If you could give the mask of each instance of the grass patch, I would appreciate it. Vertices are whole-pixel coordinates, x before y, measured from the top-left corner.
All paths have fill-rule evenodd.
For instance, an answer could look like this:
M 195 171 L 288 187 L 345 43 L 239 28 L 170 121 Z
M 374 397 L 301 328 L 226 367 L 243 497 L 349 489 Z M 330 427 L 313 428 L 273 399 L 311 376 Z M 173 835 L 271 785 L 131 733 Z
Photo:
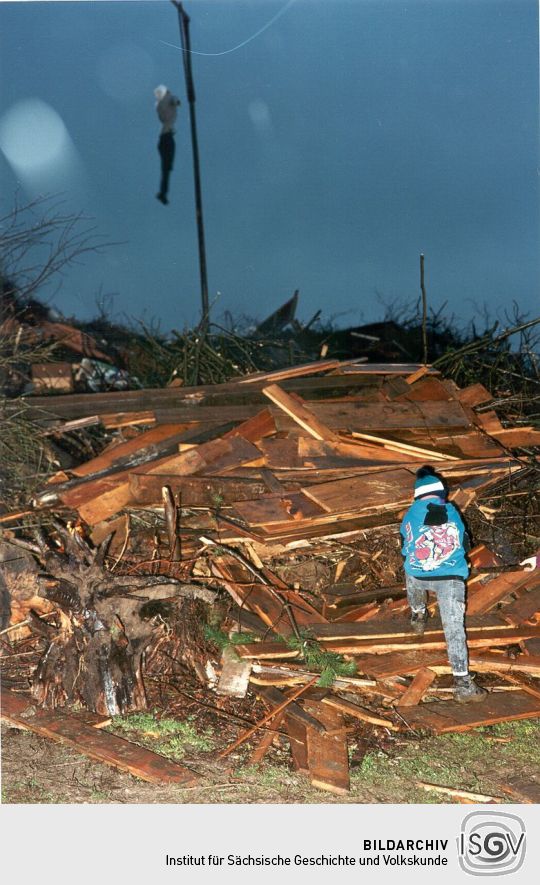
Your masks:
M 351 779 L 359 786 L 373 787 L 385 793 L 391 791 L 396 801 L 425 802 L 439 801 L 413 785 L 415 781 L 423 781 L 474 792 L 498 794 L 509 773 L 515 773 L 521 768 L 528 771 L 537 771 L 540 764 L 540 719 L 512 722 L 476 729 L 470 732 L 446 734 L 416 742 L 397 748 L 388 754 L 381 751 L 369 753 L 364 758 L 361 765 L 351 771 Z M 497 741 L 492 738 L 504 738 L 508 741 Z
M 159 720 L 154 713 L 144 712 L 116 718 L 108 729 L 115 733 L 121 733 L 134 742 L 153 750 L 169 758 L 176 760 L 183 758 L 188 752 L 208 752 L 214 749 L 215 745 L 213 733 L 209 728 L 199 733 L 194 723 L 194 717 L 189 717 L 183 721 L 163 718 Z

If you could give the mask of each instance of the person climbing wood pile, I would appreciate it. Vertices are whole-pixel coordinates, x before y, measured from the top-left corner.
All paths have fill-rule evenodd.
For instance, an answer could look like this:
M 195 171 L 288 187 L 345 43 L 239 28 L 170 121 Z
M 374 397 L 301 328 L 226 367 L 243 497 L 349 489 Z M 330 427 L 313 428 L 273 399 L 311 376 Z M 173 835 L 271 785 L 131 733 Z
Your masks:
M 470 572 L 466 554 L 470 546 L 468 534 L 458 511 L 454 505 L 448 502 L 445 485 L 431 467 L 422 467 L 417 471 L 414 489 L 414 502 L 404 515 L 400 530 L 403 541 L 402 551 L 404 562 L 407 596 L 411 611 L 411 627 L 416 634 L 423 634 L 429 614 L 427 607 L 428 591 L 436 595 L 447 647 L 448 656 L 454 679 L 454 698 L 461 703 L 481 701 L 487 696 L 487 691 L 478 686 L 469 672 L 467 643 L 464 623 L 465 609 L 465 581 Z

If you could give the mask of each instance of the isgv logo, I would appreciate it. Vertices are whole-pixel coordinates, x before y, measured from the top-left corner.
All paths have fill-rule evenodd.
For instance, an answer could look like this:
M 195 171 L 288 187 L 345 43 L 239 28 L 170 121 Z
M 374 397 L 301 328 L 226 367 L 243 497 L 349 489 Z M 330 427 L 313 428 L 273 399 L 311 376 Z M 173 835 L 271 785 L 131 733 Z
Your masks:
M 458 840 L 458 851 L 460 867 L 468 874 L 480 876 L 498 876 L 513 873 L 521 867 L 524 861 L 526 849 L 526 835 L 524 822 L 517 816 L 500 812 L 473 812 L 465 817 Z

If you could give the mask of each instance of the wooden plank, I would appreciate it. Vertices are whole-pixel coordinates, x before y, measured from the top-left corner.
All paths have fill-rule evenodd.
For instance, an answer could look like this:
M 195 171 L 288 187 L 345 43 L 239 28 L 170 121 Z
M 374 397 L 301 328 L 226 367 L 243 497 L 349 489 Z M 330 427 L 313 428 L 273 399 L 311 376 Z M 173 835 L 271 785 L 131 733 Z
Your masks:
M 326 734 L 327 728 L 322 718 L 308 710 L 295 701 L 293 701 L 286 706 L 286 715 L 287 719 L 292 719 L 319 734 Z M 287 696 L 280 690 L 272 686 L 258 687 L 258 692 L 264 700 L 268 702 L 272 707 L 276 707 L 280 706 L 287 700 Z
M 436 673 L 432 670 L 428 668 L 422 668 L 417 672 L 408 688 L 401 698 L 398 707 L 407 707 L 419 704 L 422 699 L 436 677 Z
M 426 368 L 423 364 L 413 363 L 374 363 L 376 362 L 363 365 L 354 364 L 346 367 L 340 370 L 344 373 L 355 373 L 369 375 L 369 374 L 380 375 L 401 375 L 410 377 L 415 373 Z M 428 367 L 429 374 L 439 374 L 437 370 L 430 367 Z
M 116 514 L 131 501 L 130 474 L 139 472 L 154 475 L 166 475 L 173 473 L 179 476 L 191 475 L 208 467 L 219 459 L 229 456 L 236 444 L 229 440 L 216 439 L 203 443 L 179 454 L 166 456 L 140 467 L 122 471 L 101 479 L 91 480 L 60 493 L 60 499 L 67 506 L 77 509 L 82 519 L 92 525 Z M 252 456 L 250 451 L 245 457 Z
M 259 448 L 265 457 L 267 466 L 271 469 L 276 468 L 290 469 L 302 467 L 303 462 L 299 455 L 299 440 L 291 438 L 270 438 L 264 440 L 259 444 Z
M 504 429 L 495 411 L 491 410 L 483 413 L 475 413 L 475 422 L 487 433 L 491 435 L 498 433 Z
M 309 375 L 327 372 L 342 367 L 342 361 L 334 359 L 332 360 L 321 360 L 317 362 L 312 362 L 264 373 L 260 372 L 245 376 L 241 376 L 236 379 L 239 384 L 251 384 L 255 382 L 276 382 L 298 377 L 304 377 Z M 349 364 L 353 361 L 346 361 L 345 364 Z
M 313 633 L 315 638 L 321 641 L 350 638 L 362 639 L 366 638 L 391 639 L 398 637 L 405 637 L 411 635 L 411 627 L 408 620 L 376 619 L 374 623 L 362 624 L 339 624 L 333 623 L 313 625 Z M 504 622 L 499 616 L 493 614 L 473 617 L 467 616 L 465 623 L 468 634 L 475 635 L 482 633 L 494 636 L 513 632 L 514 628 Z M 427 622 L 423 636 L 439 635 L 442 631 L 442 627 L 440 617 L 433 617 Z
M 432 435 L 432 441 L 433 445 L 446 450 L 450 449 L 460 452 L 463 456 L 471 458 L 491 458 L 496 457 L 501 454 L 501 448 L 500 444 L 490 437 L 476 429 L 471 429 L 464 433 L 453 433 L 445 434 L 437 433 Z
M 179 476 L 172 474 L 164 474 L 156 475 L 140 473 L 129 473 L 129 483 L 131 500 L 138 504 L 161 504 L 161 490 L 164 485 L 170 486 L 172 493 L 181 495 L 181 506 L 186 507 L 195 506 L 216 507 L 216 503 L 229 505 L 238 501 L 251 500 L 267 493 L 267 487 L 264 482 L 251 479 L 239 479 L 235 477 Z
M 42 736 L 72 747 L 80 753 L 95 760 L 112 766 L 153 784 L 162 784 L 175 783 L 185 785 L 191 785 L 197 781 L 197 776 L 186 768 L 159 755 L 129 742 L 124 739 L 102 731 L 58 710 L 50 711 L 34 708 L 29 712 L 27 699 L 23 700 L 8 689 L 2 686 L 1 697 L 1 717 L 6 721 L 26 728 Z
M 501 558 L 484 544 L 480 544 L 470 550 L 468 555 L 471 565 L 475 568 L 481 571 L 482 567 L 496 567 L 502 564 Z
M 477 406 L 491 401 L 493 398 L 492 394 L 480 383 L 475 383 L 457 391 L 456 395 L 461 403 L 470 407 Z
M 136 425 L 156 425 L 156 417 L 154 412 L 150 410 L 136 412 L 126 412 L 104 413 L 99 416 L 102 425 L 107 429 L 112 429 L 126 427 Z
M 279 728 L 284 718 L 285 710 L 276 715 L 270 723 L 266 726 L 267 730 L 263 732 L 249 758 L 248 765 L 256 765 L 260 763 L 270 749 L 274 740 L 279 733 Z
M 285 718 L 286 729 L 289 737 L 291 752 L 294 768 L 303 773 L 308 773 L 307 740 L 307 730 L 305 725 L 288 714 Z
M 288 492 L 283 495 L 268 494 L 262 495 L 257 500 L 239 501 L 234 504 L 234 510 L 243 520 L 251 526 L 270 526 L 274 524 L 281 524 L 287 520 L 311 519 L 324 514 L 325 510 L 302 490 L 298 492 Z
M 245 439 L 252 443 L 256 443 L 266 437 L 271 435 L 276 432 L 276 427 L 274 419 L 268 408 L 264 408 L 253 416 L 249 418 L 231 430 L 222 435 L 223 440 L 240 434 Z
M 501 611 L 501 617 L 509 623 L 516 626 L 529 620 L 540 613 L 540 586 L 525 592 L 520 598 L 506 606 Z M 540 582 L 540 574 L 535 581 Z
M 306 437 L 298 437 L 298 456 L 305 467 L 312 466 L 322 469 L 356 466 L 360 468 L 364 465 L 404 463 L 410 464 L 414 460 L 409 453 L 404 452 L 395 448 L 391 450 L 377 444 L 370 444 L 359 439 L 342 437 L 338 444 Z
M 474 704 L 460 704 L 455 701 L 442 701 L 410 707 L 401 713 L 412 728 L 426 728 L 437 734 L 448 732 L 464 732 L 476 727 L 486 726 L 508 721 L 540 717 L 540 699 L 536 698 L 524 691 L 489 693 L 482 702 Z
M 507 428 L 500 430 L 494 430 L 490 431 L 490 435 L 507 448 L 530 448 L 540 446 L 540 430 L 537 430 L 532 427 L 520 427 L 516 428 Z
M 265 491 L 268 491 L 274 494 L 278 494 L 284 497 L 287 493 L 285 487 L 275 476 L 269 468 L 265 467 L 260 467 L 260 475 L 265 487 Z M 236 499 L 240 501 L 240 498 Z
M 396 507 L 402 504 L 410 503 L 412 499 L 414 480 L 412 472 L 401 467 L 395 470 L 383 471 L 368 475 L 309 486 L 302 489 L 303 493 L 310 498 L 324 510 L 329 513 L 339 513 L 351 510 L 351 502 L 355 502 L 357 510 Z
M 323 735 L 307 727 L 307 763 L 311 782 L 314 786 L 338 795 L 347 795 L 350 787 L 346 731 L 343 724 L 343 718 L 340 712 L 313 701 L 305 701 L 304 706 L 306 711 L 317 717 L 326 727 L 329 733 Z
M 396 731 L 400 730 L 399 726 L 395 725 L 392 721 L 384 717 L 376 716 L 373 712 L 362 707 L 356 704 L 334 695 L 328 695 L 321 700 L 321 703 L 339 711 L 342 713 L 377 726 L 386 728 L 392 731 Z
M 354 439 L 360 439 L 369 442 L 378 444 L 390 452 L 395 452 L 408 455 L 413 459 L 425 460 L 427 458 L 438 461 L 459 460 L 458 457 L 408 444 L 368 434 L 355 432 L 353 433 Z
M 352 402 L 309 402 L 309 408 L 319 420 L 336 431 L 355 432 L 364 433 L 368 427 L 370 433 L 387 430 L 409 430 L 419 428 L 424 432 L 429 428 L 436 429 L 465 428 L 470 426 L 470 422 L 461 405 L 457 402 L 444 402 L 386 403 L 383 405 L 354 401 Z
M 361 655 L 355 658 L 358 671 L 371 678 L 383 679 L 399 675 L 408 675 L 416 673 L 425 668 L 447 664 L 447 657 L 446 648 L 437 650 L 416 650 L 376 655 Z
M 226 438 L 222 437 L 219 441 L 225 443 L 226 449 L 219 457 L 213 458 L 201 468 L 209 476 L 225 473 L 230 470 L 245 464 L 251 464 L 264 463 L 261 453 L 258 448 L 243 437 L 237 434 Z M 200 454 L 201 445 L 198 448 Z
M 251 669 L 251 664 L 239 658 L 233 647 L 228 647 L 223 650 L 221 661 L 221 671 L 216 688 L 217 695 L 225 695 L 238 698 L 242 698 L 246 695 L 248 688 Z
M 474 591 L 468 594 L 467 611 L 469 615 L 483 614 L 489 611 L 509 594 L 524 588 L 532 582 L 532 573 L 522 569 L 506 572 L 491 579 L 480 585 L 475 583 Z
M 447 648 L 443 632 L 439 633 L 418 638 L 413 635 L 409 636 L 397 636 L 391 639 L 374 639 L 368 638 L 361 640 L 357 639 L 321 640 L 325 649 L 339 654 L 360 655 L 368 653 L 377 654 L 385 654 L 392 651 L 409 651 L 414 649 L 425 650 L 441 650 Z M 514 628 L 511 633 L 486 634 L 481 631 L 468 632 L 467 641 L 469 649 L 502 647 L 520 642 L 524 639 L 540 636 L 540 627 L 528 627 L 524 625 L 519 628 Z M 371 621 L 361 622 L 362 626 L 371 624 Z M 340 626 L 349 626 L 349 624 L 340 624 Z
M 432 376 L 419 379 L 410 387 L 408 379 L 404 379 L 409 389 L 398 394 L 392 398 L 397 401 L 421 402 L 432 401 L 447 402 L 456 398 L 449 392 L 441 379 Z
M 422 378 L 430 372 L 431 366 L 423 365 L 415 371 L 406 377 L 405 381 L 408 385 L 412 385 Z
M 80 477 L 91 475 L 113 466 L 117 461 L 144 450 L 150 451 L 157 444 L 166 440 L 179 441 L 181 437 L 193 424 L 163 424 L 138 435 L 133 438 L 108 449 L 98 456 L 70 470 L 73 475 Z
M 313 414 L 298 397 L 294 397 L 287 393 L 277 385 L 273 384 L 263 388 L 263 394 L 266 396 L 312 436 L 318 439 L 325 439 L 338 442 L 338 438 L 336 434 Z

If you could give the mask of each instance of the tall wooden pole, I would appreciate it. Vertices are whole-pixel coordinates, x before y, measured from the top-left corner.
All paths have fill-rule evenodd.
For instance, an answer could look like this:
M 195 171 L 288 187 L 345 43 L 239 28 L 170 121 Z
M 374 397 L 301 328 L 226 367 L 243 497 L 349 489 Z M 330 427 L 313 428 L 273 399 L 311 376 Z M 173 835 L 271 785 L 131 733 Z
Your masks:
M 199 327 L 204 335 L 207 331 L 209 320 L 209 306 L 206 255 L 203 217 L 202 196 L 197 131 L 195 109 L 195 92 L 192 72 L 190 38 L 189 27 L 190 19 L 183 7 L 182 3 L 177 0 L 171 0 L 178 13 L 183 62 L 185 77 L 187 98 L 189 106 L 190 116 L 194 177 L 196 215 L 199 255 L 202 315 Z
M 427 300 L 424 276 L 424 254 L 420 254 L 420 282 L 422 298 L 422 340 L 423 360 L 423 364 L 426 365 L 428 360 L 428 350 L 427 327 Z

